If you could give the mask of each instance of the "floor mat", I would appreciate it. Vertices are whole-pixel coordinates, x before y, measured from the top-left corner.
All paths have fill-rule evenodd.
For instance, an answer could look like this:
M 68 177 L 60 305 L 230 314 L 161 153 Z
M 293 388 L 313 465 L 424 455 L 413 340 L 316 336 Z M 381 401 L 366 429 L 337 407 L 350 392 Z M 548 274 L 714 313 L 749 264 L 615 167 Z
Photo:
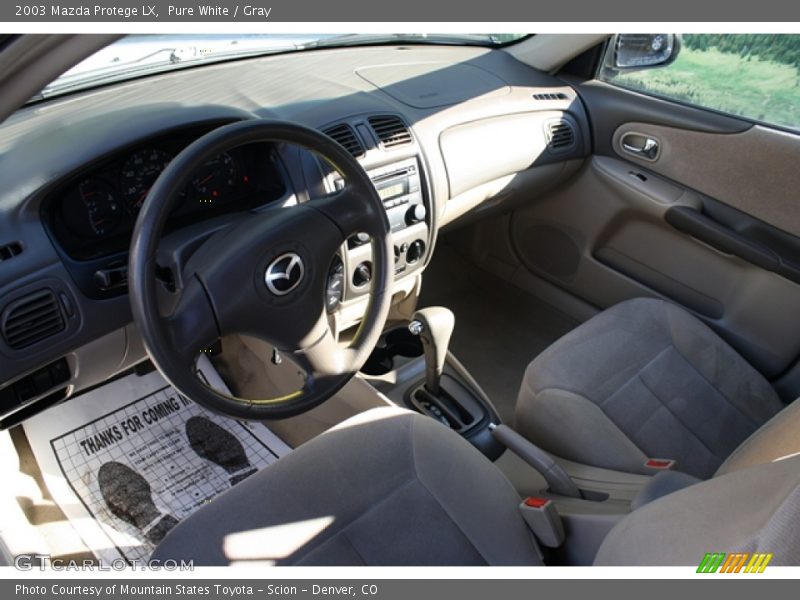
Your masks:
M 208 412 L 179 394 L 156 371 L 144 376 L 130 375 L 88 392 L 27 421 L 24 428 L 48 490 L 89 548 L 104 562 L 146 560 L 163 536 L 182 519 L 219 494 L 289 452 L 290 448 L 262 424 L 237 421 Z M 218 389 L 226 388 L 206 357 L 202 357 L 199 366 L 201 376 Z
M 455 313 L 456 321 L 450 349 L 471 373 L 494 403 L 504 423 L 512 423 L 517 394 L 525 369 L 530 361 L 556 340 L 578 325 L 577 321 L 565 315 L 552 306 L 532 296 L 513 285 L 478 268 L 466 260 L 447 244 L 440 243 L 430 265 L 426 268 L 419 307 L 441 305 L 449 308 Z

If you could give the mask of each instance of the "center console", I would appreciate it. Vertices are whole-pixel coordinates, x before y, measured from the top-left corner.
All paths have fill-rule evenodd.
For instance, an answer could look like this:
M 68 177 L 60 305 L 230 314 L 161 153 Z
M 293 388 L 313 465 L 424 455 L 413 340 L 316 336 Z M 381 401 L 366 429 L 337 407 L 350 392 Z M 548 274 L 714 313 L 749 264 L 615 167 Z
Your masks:
M 434 204 L 422 148 L 413 129 L 403 115 L 382 112 L 356 114 L 336 122 L 320 125 L 319 129 L 353 156 L 368 175 L 383 205 L 390 228 L 394 259 L 393 310 L 403 303 L 403 318 L 413 309 L 422 271 L 430 256 L 436 222 Z M 326 296 L 328 311 L 336 325 L 335 330 L 347 336 L 360 321 L 367 301 L 375 268 L 370 236 L 364 232 L 356 232 L 346 240 L 331 267 Z M 310 199 L 334 194 L 347 184 L 332 165 L 319 160 L 313 153 L 301 153 L 298 167 Z
M 492 403 L 467 371 L 447 349 L 454 322 L 452 313 L 443 307 L 429 307 L 416 312 L 409 324 L 391 329 L 384 333 L 361 373 L 371 384 L 396 404 L 427 415 L 466 438 L 493 461 L 503 453 L 503 446 L 494 439 L 491 429 L 500 419 Z
M 423 267 L 427 255 L 429 235 L 428 214 L 423 187 L 420 161 L 417 155 L 378 167 L 366 170 L 383 203 L 391 227 L 394 249 L 394 265 L 396 278 L 406 275 Z M 347 276 L 347 297 L 352 298 L 367 294 L 373 268 L 369 237 L 365 234 L 357 234 L 347 240 L 347 250 L 344 259 Z M 339 188 L 343 182 L 336 180 L 334 185 Z

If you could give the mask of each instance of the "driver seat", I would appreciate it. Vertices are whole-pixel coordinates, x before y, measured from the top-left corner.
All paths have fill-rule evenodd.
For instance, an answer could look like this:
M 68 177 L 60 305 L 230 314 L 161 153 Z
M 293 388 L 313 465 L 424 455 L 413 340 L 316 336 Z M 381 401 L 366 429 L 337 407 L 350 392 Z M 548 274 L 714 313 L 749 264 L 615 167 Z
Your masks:
M 304 444 L 266 468 L 227 491 L 175 527 L 157 548 L 153 558 L 194 559 L 196 565 L 226 565 L 236 561 L 265 560 L 281 565 L 529 565 L 542 564 L 536 544 L 518 511 L 519 496 L 499 470 L 466 441 L 434 420 L 406 410 L 388 407 L 365 411 Z
M 154 551 L 153 560 L 193 560 L 195 565 L 215 566 L 257 562 L 280 565 L 543 565 L 542 552 L 519 512 L 520 497 L 501 471 L 463 438 L 428 417 L 388 406 L 363 413 L 322 434 L 215 499 L 177 525 Z M 800 460 L 800 456 L 732 472 L 655 500 L 625 517 L 611 532 L 597 554 L 597 564 L 696 565 L 707 551 L 773 552 L 773 564 L 797 564 L 800 560 Z

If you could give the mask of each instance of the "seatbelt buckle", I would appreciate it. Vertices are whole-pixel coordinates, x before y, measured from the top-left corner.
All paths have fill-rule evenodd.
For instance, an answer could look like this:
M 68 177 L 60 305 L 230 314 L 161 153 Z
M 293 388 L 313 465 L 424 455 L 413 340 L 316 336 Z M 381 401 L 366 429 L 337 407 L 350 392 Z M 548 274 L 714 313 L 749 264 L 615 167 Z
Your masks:
M 519 506 L 520 511 L 526 523 L 536 538 L 543 545 L 555 549 L 563 543 L 565 535 L 562 521 L 553 501 L 548 498 L 533 496 L 529 496 L 522 501 Z
M 672 459 L 668 459 L 650 458 L 644 464 L 645 468 L 652 469 L 658 471 L 662 471 L 674 469 L 676 465 L 676 461 Z

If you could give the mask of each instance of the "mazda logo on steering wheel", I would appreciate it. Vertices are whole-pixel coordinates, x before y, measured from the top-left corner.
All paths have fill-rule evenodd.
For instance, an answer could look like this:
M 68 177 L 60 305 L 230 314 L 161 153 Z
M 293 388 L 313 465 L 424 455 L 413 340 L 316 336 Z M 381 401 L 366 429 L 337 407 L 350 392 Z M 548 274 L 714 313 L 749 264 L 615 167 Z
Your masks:
M 299 255 L 293 252 L 289 252 L 279 256 L 270 263 L 265 272 L 265 282 L 268 289 L 277 296 L 284 296 L 299 286 L 303 279 L 305 270 L 303 261 Z

